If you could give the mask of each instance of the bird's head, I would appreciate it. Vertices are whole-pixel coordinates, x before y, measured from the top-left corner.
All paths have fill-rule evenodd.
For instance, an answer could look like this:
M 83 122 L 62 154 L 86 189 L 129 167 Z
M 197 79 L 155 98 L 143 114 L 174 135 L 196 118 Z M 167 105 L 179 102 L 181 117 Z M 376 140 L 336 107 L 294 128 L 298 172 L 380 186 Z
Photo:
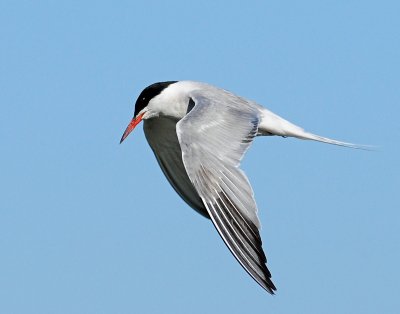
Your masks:
M 133 130 L 142 120 L 151 118 L 159 115 L 160 112 L 154 102 L 157 96 L 165 89 L 170 85 L 178 81 L 168 81 L 166 82 L 161 82 L 155 83 L 145 88 L 140 94 L 136 101 L 135 106 L 134 116 L 131 121 L 128 125 L 120 141 L 121 144 L 126 138 Z

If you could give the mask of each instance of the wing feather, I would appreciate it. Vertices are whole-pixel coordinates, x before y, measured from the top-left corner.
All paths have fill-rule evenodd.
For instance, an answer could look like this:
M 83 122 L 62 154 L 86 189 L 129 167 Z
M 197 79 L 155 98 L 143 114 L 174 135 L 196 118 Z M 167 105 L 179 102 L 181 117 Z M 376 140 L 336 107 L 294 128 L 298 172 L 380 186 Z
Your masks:
M 177 124 L 177 133 L 182 152 L 182 159 L 189 178 L 204 203 L 214 225 L 231 252 L 243 267 L 264 289 L 273 294 L 276 289 L 270 278 L 271 274 L 266 265 L 266 257 L 262 248 L 262 242 L 259 231 L 259 221 L 257 215 L 257 208 L 254 198 L 254 193 L 244 172 L 239 168 L 241 159 L 251 144 L 257 133 L 260 118 L 257 109 L 244 100 L 225 91 L 215 93 L 211 90 L 200 93 L 192 92 L 191 99 L 195 104 L 193 109 L 182 119 Z

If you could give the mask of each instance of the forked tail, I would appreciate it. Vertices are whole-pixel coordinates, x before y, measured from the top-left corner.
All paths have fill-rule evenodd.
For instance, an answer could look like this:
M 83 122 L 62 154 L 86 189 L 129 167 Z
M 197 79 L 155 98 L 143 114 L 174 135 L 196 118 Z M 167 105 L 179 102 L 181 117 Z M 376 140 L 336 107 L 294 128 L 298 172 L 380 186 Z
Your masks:
M 357 149 L 367 150 L 371 150 L 374 148 L 373 147 L 366 145 L 362 145 L 345 142 L 340 141 L 324 137 L 314 134 L 305 131 L 301 129 L 302 132 L 298 132 L 297 134 L 289 135 L 300 139 L 308 140 L 312 140 L 316 141 L 335 145 L 352 148 Z
M 307 132 L 302 128 L 284 119 L 270 111 L 265 108 L 262 112 L 262 117 L 261 122 L 259 126 L 259 133 L 262 135 L 275 135 L 287 137 L 293 137 L 305 140 L 312 140 L 325 143 L 341 146 L 357 149 L 368 150 L 373 150 L 374 147 L 366 145 L 360 145 L 336 140 L 324 137 L 314 134 Z

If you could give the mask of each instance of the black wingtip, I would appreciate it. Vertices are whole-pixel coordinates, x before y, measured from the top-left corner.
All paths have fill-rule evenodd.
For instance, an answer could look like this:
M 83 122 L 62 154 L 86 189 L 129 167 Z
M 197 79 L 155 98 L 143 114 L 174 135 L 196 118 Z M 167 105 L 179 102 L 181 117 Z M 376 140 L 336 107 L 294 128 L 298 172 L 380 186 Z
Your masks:
M 277 291 L 277 289 L 271 280 L 269 278 L 269 280 L 265 282 L 265 286 L 262 285 L 262 286 L 266 291 L 272 295 L 275 295 L 275 291 Z

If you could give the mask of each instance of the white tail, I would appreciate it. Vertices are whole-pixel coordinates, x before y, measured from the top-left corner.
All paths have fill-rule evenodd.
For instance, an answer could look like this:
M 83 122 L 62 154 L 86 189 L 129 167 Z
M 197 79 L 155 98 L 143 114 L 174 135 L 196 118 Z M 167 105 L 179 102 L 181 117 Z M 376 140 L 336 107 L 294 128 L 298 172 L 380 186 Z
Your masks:
M 344 142 L 324 137 L 314 134 L 307 132 L 302 128 L 298 126 L 293 124 L 270 111 L 264 108 L 263 107 L 262 113 L 262 117 L 261 122 L 259 126 L 259 133 L 263 135 L 275 135 L 287 137 L 294 137 L 305 140 L 312 140 L 325 143 L 341 146 L 358 149 L 368 150 L 372 150 L 374 148 L 371 146 L 354 144 L 352 143 Z

